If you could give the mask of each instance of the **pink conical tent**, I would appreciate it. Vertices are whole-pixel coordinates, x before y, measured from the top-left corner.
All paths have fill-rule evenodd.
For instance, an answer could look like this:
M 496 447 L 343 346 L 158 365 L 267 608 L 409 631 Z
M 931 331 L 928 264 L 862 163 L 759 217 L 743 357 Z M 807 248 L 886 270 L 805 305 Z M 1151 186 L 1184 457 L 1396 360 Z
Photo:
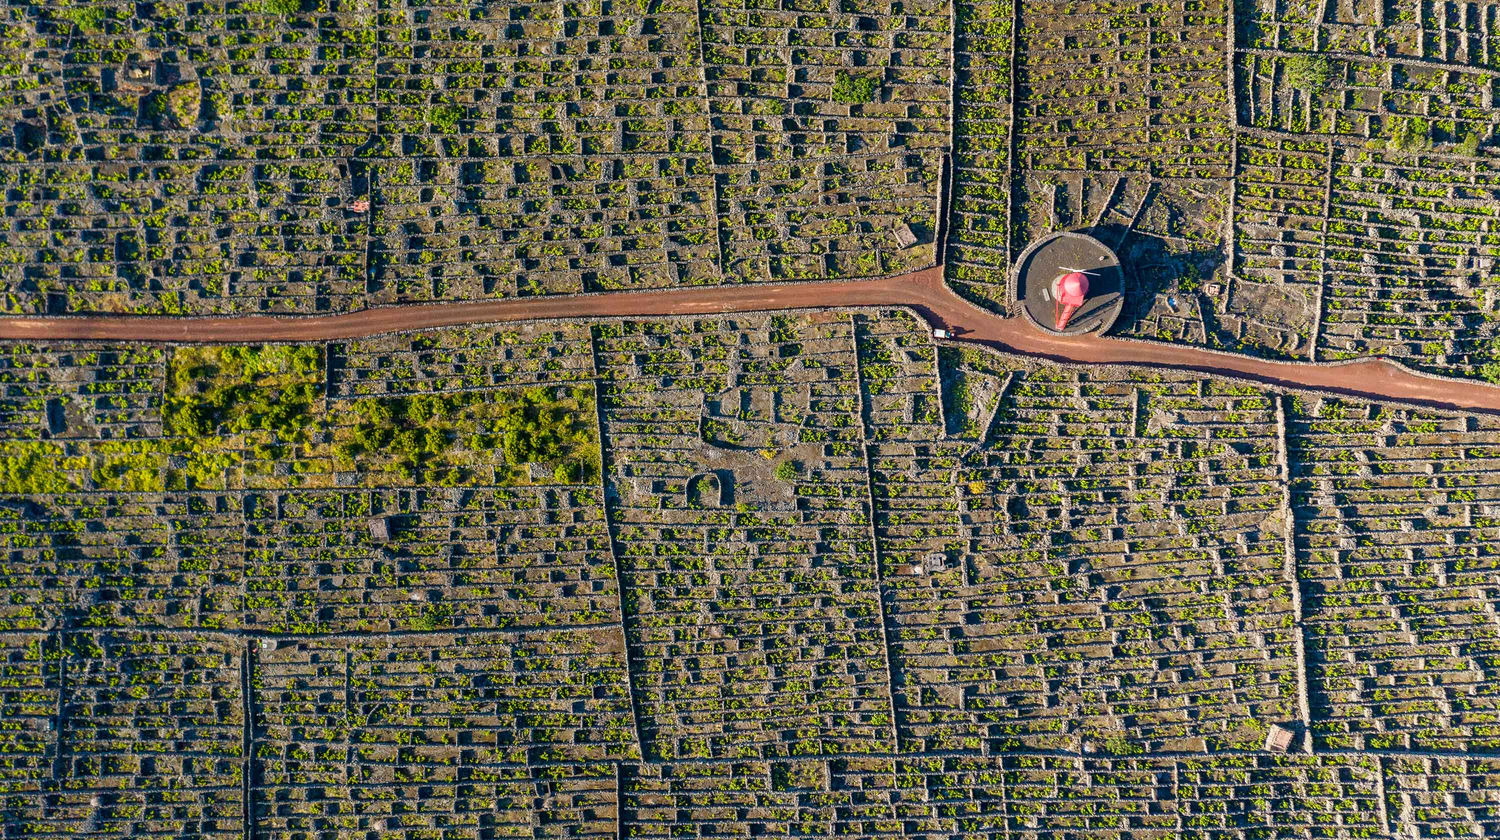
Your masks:
M 1075 271 L 1061 276 L 1054 283 L 1053 291 L 1055 302 L 1055 329 L 1060 331 L 1065 329 L 1071 317 L 1086 299 L 1089 286 L 1087 274 Z

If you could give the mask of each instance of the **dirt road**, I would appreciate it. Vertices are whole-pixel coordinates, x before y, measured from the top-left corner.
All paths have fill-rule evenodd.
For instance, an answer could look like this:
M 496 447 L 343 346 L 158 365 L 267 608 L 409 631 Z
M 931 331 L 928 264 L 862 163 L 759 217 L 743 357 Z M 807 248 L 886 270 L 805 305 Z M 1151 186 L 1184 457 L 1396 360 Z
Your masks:
M 455 303 L 393 306 L 325 316 L 164 317 L 158 316 L 0 317 L 0 339 L 40 341 L 77 339 L 191 343 L 333 340 L 436 327 L 546 319 L 703 315 L 821 307 L 912 306 L 933 326 L 963 331 L 957 341 L 990 346 L 1017 354 L 1070 363 L 1128 365 L 1225 375 L 1267 384 L 1461 410 L 1500 414 L 1500 388 L 1479 382 L 1424 376 L 1382 359 L 1320 364 L 1270 361 L 1193 347 L 1092 336 L 1059 336 L 1046 333 L 1017 318 L 1005 318 L 968 303 L 943 285 L 941 267 L 880 279 L 777 285 L 742 285 Z

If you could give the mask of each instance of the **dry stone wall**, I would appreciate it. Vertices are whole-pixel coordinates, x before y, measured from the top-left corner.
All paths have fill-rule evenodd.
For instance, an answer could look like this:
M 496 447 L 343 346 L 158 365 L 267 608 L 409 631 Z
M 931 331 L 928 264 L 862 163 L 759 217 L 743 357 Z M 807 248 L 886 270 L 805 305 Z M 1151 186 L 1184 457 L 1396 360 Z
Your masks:
M 1285 512 L 1281 502 L 1274 409 L 1255 391 L 1169 377 L 1063 373 L 1023 368 L 986 372 L 1011 377 L 983 439 L 945 471 L 962 560 L 948 574 L 900 577 L 894 584 L 906 660 L 916 684 L 909 690 L 913 736 L 928 746 L 1082 750 L 1099 754 L 1259 747 L 1269 723 L 1297 720 L 1297 672 L 1291 628 L 1295 620 L 1284 565 Z
M 949 8 L 891 3 L 790 6 L 783 10 L 694 3 L 472 3 L 468 2 L 215 0 L 9 9 L 3 46 L 16 73 L 0 102 L 6 129 L 0 171 L 7 225 L 0 255 L 8 312 L 303 313 L 343 311 L 399 301 L 458 300 L 684 285 L 861 276 L 896 272 L 933 263 L 942 159 L 949 125 Z M 847 73 L 874 82 L 867 101 L 844 102 L 835 87 Z M 910 226 L 919 242 L 909 248 L 894 233 Z
M 17 836 L 512 836 L 574 837 L 812 833 L 859 837 L 1344 837 L 1482 834 L 1493 825 L 1489 681 L 1494 423 L 1439 412 L 1285 395 L 1190 375 L 1071 369 L 937 346 L 911 313 L 876 310 L 455 330 L 329 344 L 312 373 L 332 411 L 361 400 L 583 386 L 603 438 L 603 469 L 573 483 L 494 470 L 458 487 L 411 486 L 384 472 L 260 469 L 254 457 L 206 472 L 193 452 L 167 449 L 166 383 L 187 350 L 29 345 L 4 361 L 5 481 L 58 457 L 43 486 L 0 497 L 0 571 L 6 583 L 0 651 L 0 812 Z
M 870 541 L 866 479 L 855 412 L 859 397 L 850 321 L 837 314 L 826 317 L 604 325 L 596 328 L 596 354 L 607 383 L 601 398 L 601 415 L 611 460 L 607 490 L 623 582 L 647 755 L 653 758 L 761 758 L 839 753 L 887 753 L 893 750 L 889 684 Z M 791 481 L 772 473 L 776 456 L 798 463 Z M 693 486 L 709 474 L 717 478 L 717 493 Z
M 1496 700 L 1489 671 L 1497 638 L 1492 574 L 1497 474 L 1488 464 L 1495 457 L 1493 421 L 1327 400 L 1298 403 L 1288 418 L 1294 449 L 1293 503 L 1298 506 L 1299 577 L 1307 597 L 1311 691 L 1322 711 L 1314 734 L 1329 747 L 1446 752 L 1487 751 L 1494 738 L 1490 719 Z

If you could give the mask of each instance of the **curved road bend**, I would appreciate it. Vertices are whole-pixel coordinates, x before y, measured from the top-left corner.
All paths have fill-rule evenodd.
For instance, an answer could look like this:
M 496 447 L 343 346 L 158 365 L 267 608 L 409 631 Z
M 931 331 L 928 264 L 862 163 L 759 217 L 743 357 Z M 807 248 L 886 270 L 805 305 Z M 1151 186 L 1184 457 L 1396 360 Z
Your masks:
M 959 340 L 1019 354 L 1067 363 L 1126 365 L 1217 374 L 1288 388 L 1306 388 L 1362 398 L 1392 400 L 1441 408 L 1500 414 L 1500 388 L 1480 382 L 1423 376 L 1384 359 L 1366 359 L 1342 364 L 1271 361 L 1195 347 L 1094 336 L 1062 336 L 1045 333 L 1016 318 L 1003 317 L 967 302 L 943 285 L 941 266 L 904 275 L 876 279 L 777 285 L 739 285 L 452 303 L 399 305 L 324 316 L 163 317 L 159 316 L 0 316 L 0 340 L 99 340 L 196 343 L 335 340 L 419 329 L 529 320 L 703 315 L 826 307 L 909 306 L 920 313 L 934 326 L 961 330 Z

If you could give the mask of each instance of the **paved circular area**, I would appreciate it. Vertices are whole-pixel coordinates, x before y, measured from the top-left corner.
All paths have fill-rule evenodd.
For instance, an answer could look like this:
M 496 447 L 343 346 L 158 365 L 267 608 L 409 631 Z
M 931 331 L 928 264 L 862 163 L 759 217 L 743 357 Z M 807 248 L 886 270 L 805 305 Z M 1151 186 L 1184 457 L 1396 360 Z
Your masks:
M 1020 255 L 1014 271 L 1015 299 L 1024 301 L 1023 311 L 1027 320 L 1047 332 L 1073 335 L 1094 332 L 1103 333 L 1113 325 L 1123 309 L 1123 273 L 1118 259 L 1111 250 L 1093 237 L 1073 232 L 1058 232 L 1035 242 Z M 1085 302 L 1073 316 L 1066 329 L 1059 331 L 1053 328 L 1056 311 L 1051 289 L 1057 277 L 1072 271 L 1083 271 L 1089 276 L 1089 294 Z

